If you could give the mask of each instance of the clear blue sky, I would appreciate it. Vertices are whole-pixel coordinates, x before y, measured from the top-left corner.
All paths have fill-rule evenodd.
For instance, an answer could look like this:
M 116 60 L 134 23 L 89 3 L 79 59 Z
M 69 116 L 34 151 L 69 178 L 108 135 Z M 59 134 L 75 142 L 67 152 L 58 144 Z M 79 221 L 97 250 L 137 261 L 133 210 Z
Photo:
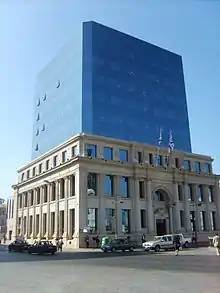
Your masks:
M 46 65 L 59 49 L 61 45 L 68 41 L 74 34 L 75 27 L 81 22 L 87 20 L 94 20 L 181 54 L 183 57 L 193 150 L 194 152 L 212 155 L 215 159 L 214 171 L 220 173 L 220 143 L 219 134 L 220 98 L 219 94 L 220 76 L 220 1 L 190 0 L 112 0 L 108 1 L 98 0 L 28 0 L 0 0 L 0 34 L 1 38 L 0 53 L 0 145 L 0 197 L 7 197 L 12 195 L 11 184 L 15 183 L 17 179 L 16 169 L 30 160 L 33 110 L 33 98 L 35 77 L 40 70 Z

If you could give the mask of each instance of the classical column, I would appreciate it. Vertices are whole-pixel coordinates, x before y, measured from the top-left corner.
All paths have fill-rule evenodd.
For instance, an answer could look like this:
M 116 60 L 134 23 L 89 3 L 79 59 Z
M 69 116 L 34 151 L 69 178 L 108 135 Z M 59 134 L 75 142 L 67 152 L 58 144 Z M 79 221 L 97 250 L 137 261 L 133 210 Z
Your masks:
M 195 228 L 197 232 L 200 232 L 201 230 L 201 225 L 200 214 L 200 210 L 198 206 L 198 186 L 195 184 L 193 184 L 193 200 L 194 198 L 193 206 L 193 210 L 195 213 Z
M 70 178 L 68 177 L 64 178 L 65 181 L 64 182 L 65 186 L 64 191 L 65 189 L 64 199 L 65 197 L 64 210 L 64 231 L 63 236 L 64 240 L 68 240 L 68 199 L 69 191 L 69 187 L 70 183 L 69 185 Z
M 36 238 L 36 203 L 37 191 L 35 188 L 33 191 L 33 213 L 32 228 L 32 240 Z
M 14 202 L 14 211 L 13 220 L 12 235 L 12 239 L 13 241 L 16 240 L 18 232 L 18 195 L 19 197 L 18 189 L 16 186 L 14 189 L 14 198 L 13 196 Z
M 216 180 L 215 184 L 214 193 L 215 191 L 214 197 L 216 205 L 216 230 L 218 230 L 219 232 L 220 228 L 220 188 L 218 180 Z
M 30 226 L 29 228 L 30 222 L 30 218 L 29 220 L 30 214 L 30 200 L 31 194 L 29 190 L 26 195 L 27 197 L 27 206 L 26 221 L 26 238 L 29 239 L 30 235 Z
M 211 231 L 211 218 L 210 214 L 209 201 L 209 197 L 208 188 L 210 188 L 206 185 L 203 185 L 204 198 L 206 207 L 206 214 L 205 212 L 206 216 L 205 220 L 206 222 L 206 229 L 207 231 Z
M 152 193 L 152 182 L 153 181 L 149 180 L 147 182 L 147 221 L 148 219 L 147 223 L 148 231 L 149 234 L 153 234 L 155 231 L 154 214 L 153 208 Z
M 105 175 L 103 174 L 99 174 L 98 182 L 97 186 L 98 186 L 99 206 L 98 217 L 98 229 L 99 233 L 101 236 L 105 234 L 106 233 L 105 224 L 105 190 L 104 186 L 105 182 Z
M 123 198 L 121 196 L 121 183 L 122 177 L 120 176 L 116 176 L 116 186 L 115 203 L 115 209 L 116 213 L 115 222 L 116 229 L 115 234 L 118 238 L 118 235 L 121 235 L 122 231 L 122 210 L 121 205 L 123 202 Z
M 43 231 L 43 208 L 42 210 L 43 204 L 43 202 L 44 190 L 42 185 L 40 188 L 40 206 L 39 221 L 39 232 L 38 237 L 41 238 L 43 236 L 45 235 L 42 235 Z
M 173 210 L 172 206 L 169 206 L 169 218 L 170 222 L 169 220 L 170 226 L 170 234 L 173 234 L 174 231 L 173 226 Z
M 52 187 L 51 183 L 49 184 L 48 184 L 46 188 L 47 188 L 47 212 L 46 227 L 46 238 L 49 239 L 51 238 L 50 219 L 50 203 L 52 196 Z
M 138 237 L 141 233 L 141 215 L 140 210 L 141 210 L 140 206 L 139 185 L 139 179 L 135 177 L 133 185 L 134 184 L 133 200 L 134 208 L 133 213 L 134 227 L 134 231 L 137 235 Z
M 21 230 L 21 235 L 23 238 L 24 234 L 24 193 L 22 193 L 21 196 L 21 227 L 20 232 Z
M 189 204 L 189 198 L 188 200 L 189 192 L 189 187 L 188 183 L 184 183 L 184 221 L 185 219 L 184 224 L 186 232 L 191 232 L 190 213 Z
M 178 185 L 175 181 L 175 183 L 173 183 L 173 193 L 174 205 L 175 217 L 174 215 L 175 231 L 177 233 L 179 233 L 181 229 L 180 216 L 180 207 L 179 200 L 178 189 Z
M 55 226 L 53 238 L 55 238 L 55 239 L 61 235 L 58 235 L 59 231 L 59 183 L 57 180 L 55 183 Z

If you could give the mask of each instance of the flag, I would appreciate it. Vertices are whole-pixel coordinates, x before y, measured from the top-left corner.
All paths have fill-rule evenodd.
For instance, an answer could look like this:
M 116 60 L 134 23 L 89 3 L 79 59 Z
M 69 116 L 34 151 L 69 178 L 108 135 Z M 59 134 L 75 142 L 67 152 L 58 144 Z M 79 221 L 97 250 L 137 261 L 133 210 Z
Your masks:
M 158 141 L 158 145 L 159 147 L 162 143 L 162 129 L 160 127 L 160 132 Z
M 157 167 L 159 163 L 160 166 L 160 157 L 159 153 L 160 151 L 160 147 L 162 143 L 162 128 L 160 128 L 160 130 L 158 140 L 158 144 L 157 153 L 155 157 L 155 164 Z
M 169 140 L 168 151 L 169 153 L 174 150 L 174 144 L 172 134 L 172 133 L 170 130 L 169 136 Z

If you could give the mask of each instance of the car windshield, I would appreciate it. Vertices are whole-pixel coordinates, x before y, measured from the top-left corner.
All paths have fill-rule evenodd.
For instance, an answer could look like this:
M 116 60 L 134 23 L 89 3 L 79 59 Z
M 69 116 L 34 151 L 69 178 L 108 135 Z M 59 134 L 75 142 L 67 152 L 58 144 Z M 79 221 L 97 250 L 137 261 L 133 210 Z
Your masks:
M 162 236 L 156 236 L 155 235 L 154 240 L 161 240 L 162 238 Z

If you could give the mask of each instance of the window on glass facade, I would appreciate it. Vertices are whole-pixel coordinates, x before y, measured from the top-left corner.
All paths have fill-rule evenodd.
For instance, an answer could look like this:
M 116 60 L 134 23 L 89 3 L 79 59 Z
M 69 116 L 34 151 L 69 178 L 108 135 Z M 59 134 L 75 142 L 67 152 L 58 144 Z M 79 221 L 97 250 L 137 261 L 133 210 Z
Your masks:
M 43 101 L 46 101 L 47 96 L 46 93 L 45 93 L 42 98 Z
M 201 230 L 204 231 L 206 230 L 206 218 L 205 211 L 200 211 L 200 220 Z
M 203 187 L 204 186 L 200 185 L 198 187 L 198 201 L 201 202 L 204 200 L 203 195 Z
M 142 230 L 144 228 L 146 228 L 146 210 L 145 209 L 141 209 L 141 214 L 140 212 L 141 220 L 141 226 Z
M 137 152 L 138 162 L 138 163 L 142 163 L 143 161 L 143 156 L 142 152 Z
M 119 160 L 122 161 L 127 162 L 128 160 L 128 150 L 120 149 L 119 150 Z
M 178 184 L 178 195 L 179 201 L 183 201 L 183 188 L 182 184 Z
M 32 176 L 35 176 L 36 174 L 36 167 L 33 167 L 32 172 Z
M 188 171 L 191 171 L 191 167 L 190 160 L 184 160 L 183 163 L 184 169 Z
M 113 148 L 109 147 L 104 147 L 103 150 L 103 156 L 105 160 L 113 160 Z
M 37 104 L 38 108 L 40 105 L 40 99 L 38 97 Z
M 42 131 L 44 131 L 46 127 L 45 124 L 43 124 L 41 130 Z
M 180 210 L 180 224 L 181 228 L 184 228 L 184 211 L 182 210 Z
M 31 178 L 30 177 L 30 170 L 27 170 L 27 179 Z
M 210 186 L 208 188 L 208 200 L 209 202 L 213 202 L 214 200 L 213 192 L 213 188 L 214 187 Z
M 97 194 L 96 195 L 97 187 L 97 174 L 95 173 L 89 173 L 87 177 L 87 190 L 88 196 L 96 196 Z
M 38 151 L 39 147 L 38 143 L 36 143 L 35 150 L 36 151 Z
M 153 158 L 153 154 L 151 153 L 149 153 L 149 164 L 152 165 L 154 164 Z
M 53 157 L 53 167 L 56 167 L 58 163 L 58 156 L 57 155 Z
M 115 209 L 107 208 L 105 210 L 105 230 L 108 231 L 116 231 L 116 225 L 115 216 L 116 212 L 115 214 Z
M 122 209 L 122 229 L 123 233 L 129 233 L 130 231 L 130 210 L 128 209 Z
M 42 163 L 40 163 L 39 166 L 39 174 L 42 173 Z
M 211 227 L 211 228 L 214 232 L 216 229 L 216 213 L 217 212 L 214 211 L 210 212 Z
M 88 144 L 87 147 L 87 156 L 89 157 L 96 158 L 97 156 L 97 146 L 96 145 Z
M 88 208 L 87 217 L 87 225 L 91 232 L 97 231 L 98 209 L 96 208 Z
M 65 163 L 67 160 L 67 151 L 63 151 L 62 154 L 62 163 Z
M 40 114 L 38 113 L 36 117 L 36 121 L 39 121 L 40 119 Z
M 144 185 L 144 181 L 139 181 L 139 197 L 142 199 L 146 198 L 145 197 Z
M 194 200 L 193 195 L 193 188 L 191 184 L 189 184 L 188 187 L 188 201 L 193 201 Z
M 39 134 L 39 129 L 37 128 L 36 132 L 36 136 L 40 135 Z
M 157 190 L 154 194 L 153 200 L 156 201 L 165 201 L 165 198 L 163 193 L 159 190 Z
M 197 161 L 194 163 L 195 169 L 195 171 L 198 173 L 202 172 L 201 171 L 201 163 Z
M 130 197 L 129 190 L 129 178 L 124 176 L 121 178 L 121 196 L 126 198 Z
M 209 163 L 204 163 L 203 168 L 203 172 L 207 174 L 210 174 L 211 172 L 211 168 Z
M 105 191 L 105 195 L 112 197 L 114 194 L 114 177 L 111 175 L 106 175 L 105 178 L 105 186 L 104 184 Z

